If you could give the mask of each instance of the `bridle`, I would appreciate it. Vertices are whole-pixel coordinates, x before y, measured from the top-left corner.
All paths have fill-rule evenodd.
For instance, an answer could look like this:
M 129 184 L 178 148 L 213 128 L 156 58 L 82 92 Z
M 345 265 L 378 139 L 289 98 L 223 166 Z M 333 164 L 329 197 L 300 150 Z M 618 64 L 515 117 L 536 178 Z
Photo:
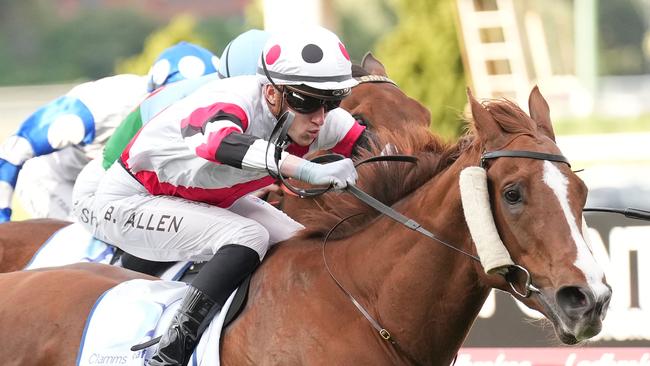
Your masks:
M 481 156 L 480 163 L 480 167 L 486 168 L 487 162 L 489 160 L 504 157 L 529 158 L 530 159 L 551 161 L 564 163 L 571 167 L 569 161 L 562 155 L 543 153 L 539 152 L 516 150 L 498 150 L 496 151 L 486 152 Z
M 367 74 L 369 75 L 364 75 L 353 78 L 360 84 L 367 83 L 388 83 L 398 87 L 398 85 L 391 79 L 385 76 L 381 75 Z

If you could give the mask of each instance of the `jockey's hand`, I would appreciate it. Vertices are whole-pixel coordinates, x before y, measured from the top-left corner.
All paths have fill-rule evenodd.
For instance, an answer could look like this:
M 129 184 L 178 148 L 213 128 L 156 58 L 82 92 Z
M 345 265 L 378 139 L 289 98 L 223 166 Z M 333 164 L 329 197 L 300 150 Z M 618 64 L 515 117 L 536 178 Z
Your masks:
M 304 161 L 297 169 L 295 177 L 300 180 L 311 184 L 322 185 L 332 184 L 336 189 L 344 189 L 349 184 L 354 184 L 358 176 L 352 160 L 348 158 L 325 164 L 320 164 Z
M 11 208 L 4 208 L 0 209 L 0 223 L 2 223 L 10 221 L 11 216 L 12 212 Z

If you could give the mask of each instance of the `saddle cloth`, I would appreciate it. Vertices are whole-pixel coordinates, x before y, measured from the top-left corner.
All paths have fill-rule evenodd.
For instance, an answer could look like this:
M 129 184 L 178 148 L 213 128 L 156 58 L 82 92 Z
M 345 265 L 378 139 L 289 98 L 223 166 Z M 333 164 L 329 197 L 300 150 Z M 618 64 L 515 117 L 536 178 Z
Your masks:
M 110 263 L 115 252 L 115 248 L 93 237 L 81 224 L 73 223 L 55 232 L 41 247 L 24 269 L 32 269 L 65 265 L 79 262 Z
M 145 342 L 162 334 L 166 331 L 175 312 L 178 308 L 187 287 L 185 283 L 173 281 L 132 280 L 120 284 L 104 293 L 96 302 L 87 320 L 77 357 L 77 366 L 103 365 L 142 366 L 151 356 L 156 346 L 135 352 L 130 350 L 131 346 Z M 227 301 L 221 312 L 215 316 L 209 327 L 207 328 L 190 360 L 189 365 L 202 366 L 219 366 L 219 343 L 224 320 L 233 298 L 234 292 Z
M 88 262 L 109 264 L 115 254 L 115 247 L 109 245 L 93 237 L 92 235 L 85 227 L 78 223 L 72 223 L 72 224 L 58 230 L 43 244 L 25 268 L 26 270 L 39 268 L 60 266 L 75 263 L 84 262 Z M 178 280 L 191 264 L 191 262 L 178 262 L 163 273 L 160 277 L 166 280 Z

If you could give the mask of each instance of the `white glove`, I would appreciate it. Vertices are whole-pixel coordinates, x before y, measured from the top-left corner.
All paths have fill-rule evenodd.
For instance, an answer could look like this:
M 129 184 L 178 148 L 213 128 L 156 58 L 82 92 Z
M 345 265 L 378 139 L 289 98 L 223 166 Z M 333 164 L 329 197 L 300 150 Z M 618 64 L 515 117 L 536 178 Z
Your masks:
M 358 176 L 352 160 L 348 158 L 325 164 L 319 164 L 306 161 L 297 167 L 295 178 L 308 183 L 319 185 L 333 184 L 335 188 L 344 189 L 349 184 L 354 184 Z

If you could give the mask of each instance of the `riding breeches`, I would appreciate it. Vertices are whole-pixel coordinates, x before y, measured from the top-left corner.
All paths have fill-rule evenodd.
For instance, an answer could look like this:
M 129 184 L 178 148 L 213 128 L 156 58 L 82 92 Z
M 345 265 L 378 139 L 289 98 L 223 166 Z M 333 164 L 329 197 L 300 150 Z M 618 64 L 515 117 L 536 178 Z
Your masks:
M 23 165 L 18 178 L 15 192 L 25 210 L 34 218 L 46 218 L 72 219 L 72 191 L 75 180 L 82 168 L 88 163 L 88 159 L 82 151 L 74 147 L 69 147 L 62 150 L 30 159 Z
M 220 247 L 229 244 L 237 244 L 249 247 L 257 252 L 261 261 L 270 245 L 289 238 L 304 227 L 262 199 L 248 195 L 238 199 L 230 208 L 222 208 L 204 203 L 191 201 L 178 197 L 160 195 L 156 196 L 152 195 L 119 164 L 114 164 L 106 173 L 99 185 L 95 198 L 94 207 L 98 223 L 94 232 L 96 237 L 121 248 L 127 252 L 145 259 L 157 261 L 177 261 L 182 260 L 205 261 L 211 259 Z

